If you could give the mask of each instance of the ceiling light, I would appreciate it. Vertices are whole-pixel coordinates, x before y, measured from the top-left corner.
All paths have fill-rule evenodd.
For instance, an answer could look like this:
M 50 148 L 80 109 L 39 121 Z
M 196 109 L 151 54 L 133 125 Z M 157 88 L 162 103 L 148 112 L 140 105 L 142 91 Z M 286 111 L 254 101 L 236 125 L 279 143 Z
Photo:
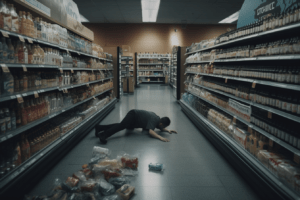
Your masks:
M 160 0 L 141 0 L 142 10 L 142 14 L 143 22 L 156 22 L 159 8 L 160 2 Z
M 84 16 L 80 14 L 81 23 L 82 22 L 89 22 L 89 20 L 84 17 Z
M 219 22 L 220 23 L 230 23 L 234 22 L 238 20 L 240 11 L 237 11 L 237 12 L 233 14 Z

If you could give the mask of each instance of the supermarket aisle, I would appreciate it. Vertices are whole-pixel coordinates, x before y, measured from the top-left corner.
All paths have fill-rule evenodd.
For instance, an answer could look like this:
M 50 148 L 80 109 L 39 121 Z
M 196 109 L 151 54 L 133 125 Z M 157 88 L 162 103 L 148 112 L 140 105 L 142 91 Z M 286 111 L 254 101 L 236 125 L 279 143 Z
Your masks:
M 131 184 L 136 187 L 136 193 L 132 200 L 175 200 L 214 199 L 212 200 L 241 199 L 246 200 L 259 199 L 257 195 L 203 135 L 199 131 L 186 116 L 181 110 L 180 106 L 175 101 L 168 86 L 150 85 L 142 85 L 136 91 L 134 95 L 124 96 L 113 111 L 100 123 L 102 124 L 115 123 L 120 121 L 130 109 L 143 109 L 155 112 L 160 116 L 169 116 L 171 120 L 171 126 L 168 128 L 177 130 L 178 134 L 171 135 L 167 133 L 162 133 L 163 137 L 169 138 L 170 142 L 166 143 L 149 137 L 146 133 L 138 129 L 134 131 L 123 131 L 111 137 L 105 147 L 112 150 L 112 158 L 116 157 L 119 151 L 124 151 L 130 154 L 139 154 L 140 158 L 139 175 L 132 180 Z M 96 145 L 101 146 L 98 139 L 94 138 L 94 131 L 92 131 L 57 164 L 35 187 L 29 194 L 48 194 L 53 186 L 53 182 L 55 178 L 60 178 L 64 180 L 74 172 L 78 171 L 82 165 L 88 162 L 91 157 L 92 148 Z M 163 163 L 166 167 L 165 171 L 158 173 L 148 171 L 148 163 L 154 163 L 159 162 Z

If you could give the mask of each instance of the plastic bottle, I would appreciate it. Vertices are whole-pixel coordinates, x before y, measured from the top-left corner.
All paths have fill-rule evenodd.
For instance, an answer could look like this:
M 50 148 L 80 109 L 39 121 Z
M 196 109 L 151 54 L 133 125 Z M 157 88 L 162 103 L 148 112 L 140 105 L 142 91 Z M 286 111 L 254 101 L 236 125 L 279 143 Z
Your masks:
M 28 64 L 34 64 L 33 56 L 33 52 L 30 44 L 27 44 L 26 46 L 28 50 Z
M 19 32 L 20 34 L 24 34 L 24 28 L 22 22 L 23 24 L 23 11 L 19 11 Z
M 11 118 L 10 113 L 8 108 L 4 108 L 4 111 L 6 123 L 6 129 L 7 131 L 11 131 Z
M 3 72 L 2 75 L 1 80 L 2 80 L 1 84 L 1 89 L 2 95 L 10 95 L 14 93 L 14 79 L 11 73 L 9 72 Z
M 34 23 L 32 17 L 32 16 L 28 11 L 28 17 L 27 18 L 30 29 L 29 35 L 31 35 L 29 36 L 35 38 L 35 32 Z
M 15 110 L 12 110 L 11 113 L 11 126 L 12 130 L 15 130 L 17 127 L 16 115 Z
M 27 23 L 26 13 L 24 10 L 22 13 L 21 23 L 22 29 L 22 34 L 27 35 L 25 36 L 29 36 L 28 33 L 29 33 L 28 28 L 29 30 L 29 25 Z
M 0 43 L 0 62 L 3 63 L 4 63 L 3 52 L 3 46 L 1 40 Z
M 12 5 L 11 4 L 11 9 L 10 9 L 12 20 L 12 29 L 11 29 L 13 32 L 20 33 L 19 24 L 19 17 L 16 11 L 16 8 Z
M 0 109 L 0 134 L 5 134 L 6 132 L 6 122 L 5 115 L 2 109 Z
M 8 58 L 8 63 L 15 63 L 15 50 L 12 44 L 11 39 L 7 39 L 8 52 L 7 50 L 8 56 L 7 56 Z
M 3 29 L 4 27 L 4 20 L 5 10 L 4 12 L 5 7 L 3 1 L 1 0 L 0 3 L 0 28 Z
M 1 40 L 2 45 L 3 59 L 3 63 L 8 63 L 8 46 L 7 45 L 4 37 L 2 37 Z
M 27 115 L 28 117 L 27 110 L 25 107 L 25 104 L 23 103 L 21 103 L 20 109 L 21 113 L 20 111 L 21 115 L 21 124 L 22 126 L 27 125 L 28 122 Z
M 11 31 L 12 22 L 12 18 L 11 13 L 9 7 L 6 3 L 6 1 L 2 1 L 4 2 L 4 29 L 8 31 Z
M 18 52 L 19 63 L 26 64 L 28 64 L 28 50 L 25 45 L 24 42 L 20 42 L 20 46 Z

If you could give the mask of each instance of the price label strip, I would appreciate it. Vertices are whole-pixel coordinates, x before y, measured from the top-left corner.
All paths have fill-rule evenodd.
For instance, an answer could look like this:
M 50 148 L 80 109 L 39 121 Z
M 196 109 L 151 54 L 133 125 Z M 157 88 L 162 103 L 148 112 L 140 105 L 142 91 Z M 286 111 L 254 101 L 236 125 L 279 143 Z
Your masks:
M 29 43 L 33 43 L 32 39 L 28 38 L 27 39 Z
M 73 69 L 71 69 L 71 73 L 74 73 Z
M 27 72 L 27 69 L 25 65 L 22 65 L 24 73 L 25 72 Z
M 271 119 L 272 119 L 272 112 L 268 111 L 268 118 Z
M 256 86 L 256 82 L 255 80 L 252 84 L 252 88 L 255 88 Z
M 9 36 L 8 32 L 4 31 L 1 30 L 2 35 L 5 37 L 9 38 Z
M 4 73 L 9 73 L 10 71 L 8 68 L 6 64 L 1 64 L 2 69 Z
M 23 103 L 24 101 L 22 96 L 20 95 L 16 95 L 18 102 L 19 103 Z
M 229 82 L 228 81 L 227 77 L 225 80 L 225 83 Z
M 63 74 L 63 69 L 61 68 L 59 68 L 61 74 L 62 72 Z
M 25 40 L 23 36 L 19 35 L 18 38 L 19 36 L 20 41 L 25 43 Z
M 34 91 L 34 96 L 35 98 L 39 98 L 39 95 L 37 91 Z

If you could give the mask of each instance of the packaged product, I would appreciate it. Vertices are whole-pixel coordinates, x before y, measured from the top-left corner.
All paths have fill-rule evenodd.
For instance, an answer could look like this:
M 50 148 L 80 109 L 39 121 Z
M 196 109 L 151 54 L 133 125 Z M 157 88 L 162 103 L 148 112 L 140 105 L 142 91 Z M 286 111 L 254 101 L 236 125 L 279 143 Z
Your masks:
M 104 165 L 106 166 L 96 164 L 92 166 L 94 167 L 93 168 L 92 171 L 94 176 L 97 177 L 101 176 L 103 173 L 101 173 L 105 170 L 110 168 L 110 165 Z
M 117 190 L 117 194 L 119 194 L 123 200 L 127 200 L 131 198 L 134 195 L 135 187 L 128 185 L 130 184 L 126 184 L 124 185 L 119 189 Z
M 109 183 L 105 180 L 104 179 L 100 179 L 98 183 L 99 187 L 99 191 L 104 195 L 106 196 L 111 195 L 115 193 L 115 189 L 114 185 L 113 185 Z
M 122 166 L 122 164 L 116 159 L 108 160 L 110 159 L 106 159 L 101 161 L 97 164 L 100 165 L 104 166 L 109 165 L 113 168 L 121 168 Z
M 90 178 L 91 177 L 93 173 L 92 172 L 89 168 L 86 168 L 82 170 L 82 171 L 86 177 L 86 178 Z
M 97 156 L 99 154 L 104 154 L 108 156 L 112 153 L 111 152 L 109 149 L 100 147 L 98 146 L 94 146 L 93 149 L 93 157 Z
M 85 175 L 82 171 L 77 171 L 79 172 L 75 172 L 73 175 L 73 177 L 80 180 L 81 181 L 86 181 L 87 179 Z
M 91 179 L 90 179 L 86 181 L 81 183 L 81 187 L 80 185 L 81 191 L 90 192 L 96 191 L 97 187 L 97 182 L 95 180 Z
M 137 169 L 138 167 L 138 158 L 136 157 L 131 156 L 127 154 L 125 154 L 125 155 L 121 157 L 122 167 L 125 168 Z
M 72 177 L 68 177 L 66 181 L 66 184 L 70 186 L 70 187 L 74 187 L 77 186 L 78 182 L 79 184 L 79 179 Z
M 117 194 L 113 195 L 112 195 L 104 197 L 102 200 L 122 200 L 120 196 Z
M 277 154 L 272 152 L 270 152 L 266 150 L 260 150 L 257 155 L 257 157 L 262 163 L 264 165 L 268 168 L 269 168 L 269 158 L 278 158 L 282 157 Z
M 292 162 L 287 162 L 289 163 L 280 163 L 277 168 L 277 171 L 278 177 L 281 181 L 285 183 L 292 188 L 295 188 L 296 180 L 296 176 L 300 176 L 300 168 L 296 164 Z
M 158 163 L 154 164 L 150 163 L 149 166 L 149 170 L 160 171 L 164 170 L 163 169 L 163 164 Z
M 127 178 L 123 177 L 113 177 L 115 178 L 110 178 L 108 182 L 115 186 L 116 189 L 118 189 L 125 184 L 128 184 L 129 182 L 129 180 Z
M 235 140 L 245 148 L 246 148 L 246 144 L 247 138 L 251 135 L 248 132 L 240 128 L 236 127 L 234 130 L 233 137 Z
M 108 180 L 113 177 L 120 177 L 122 175 L 120 170 L 116 169 L 107 169 L 101 172 L 103 173 L 106 180 Z

